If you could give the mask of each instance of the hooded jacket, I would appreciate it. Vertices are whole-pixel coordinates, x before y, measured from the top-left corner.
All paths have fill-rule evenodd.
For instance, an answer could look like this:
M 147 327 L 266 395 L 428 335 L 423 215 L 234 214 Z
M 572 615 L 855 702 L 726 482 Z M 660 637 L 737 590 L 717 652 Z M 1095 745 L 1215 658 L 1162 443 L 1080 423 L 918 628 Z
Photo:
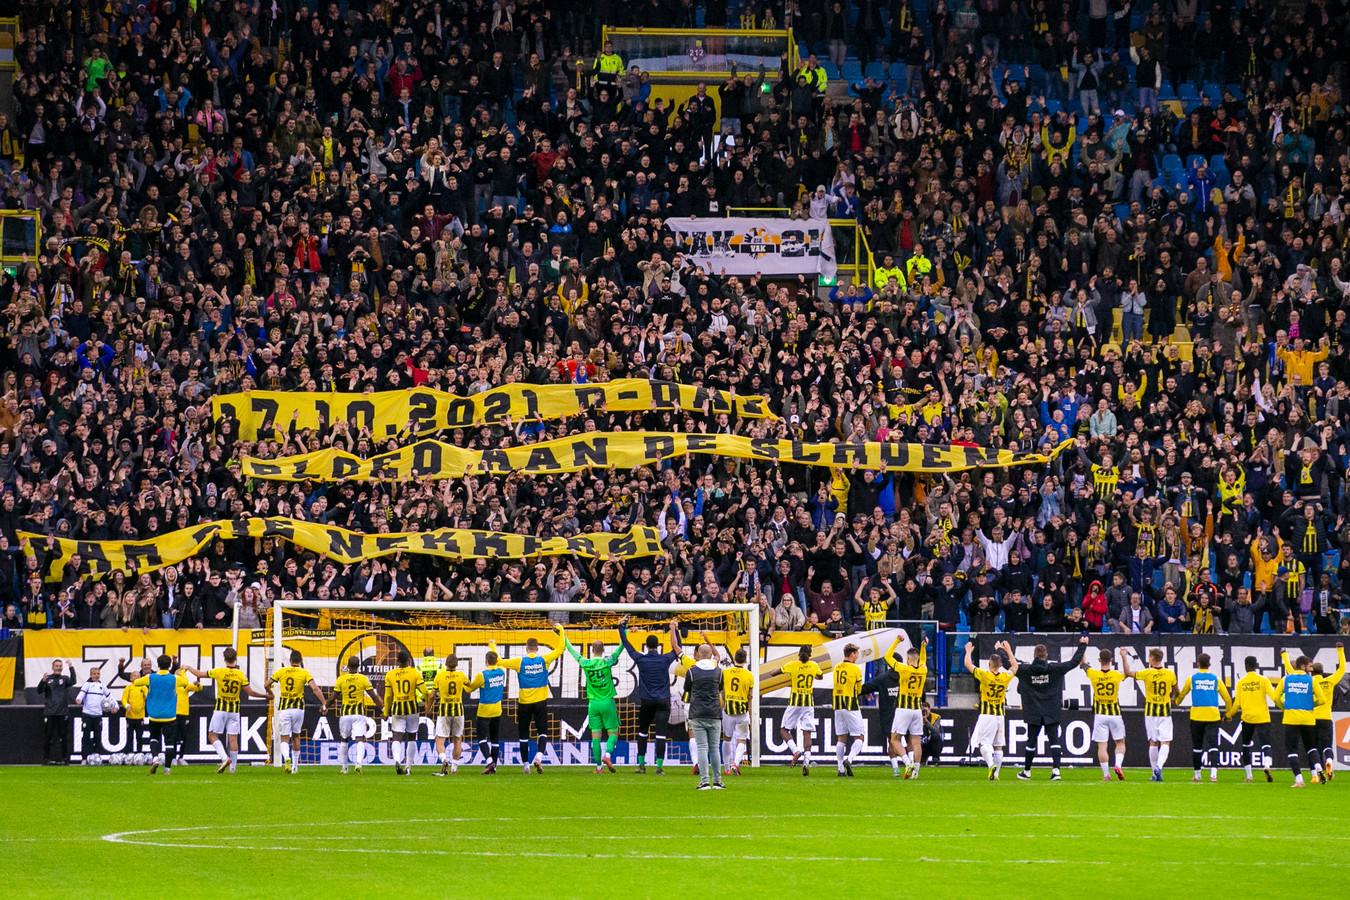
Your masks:
M 1084 617 L 1088 624 L 1094 628 L 1100 630 L 1103 624 L 1108 607 L 1106 596 L 1102 591 L 1101 581 L 1094 580 L 1090 584 L 1088 593 L 1082 601 L 1082 608 L 1084 612 Z

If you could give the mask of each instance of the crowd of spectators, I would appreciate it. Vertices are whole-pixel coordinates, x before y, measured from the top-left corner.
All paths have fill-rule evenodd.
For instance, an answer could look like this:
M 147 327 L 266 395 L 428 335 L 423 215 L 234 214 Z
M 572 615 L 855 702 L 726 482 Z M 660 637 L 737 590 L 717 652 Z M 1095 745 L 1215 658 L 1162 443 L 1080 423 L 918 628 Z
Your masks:
M 0 284 L 0 595 L 8 627 L 196 627 L 255 622 L 277 598 L 761 602 L 768 629 L 843 632 L 887 618 L 990 631 L 1108 629 L 1137 632 L 1339 629 L 1347 542 L 1350 340 L 1345 259 L 1350 229 L 1345 0 L 1135 3 L 995 0 L 732 4 L 446 0 L 24 1 L 12 117 L 0 122 L 3 205 L 41 214 L 43 248 Z M 653 469 L 414 483 L 285 484 L 242 480 L 237 461 L 339 445 L 366 454 L 392 445 L 338 424 L 313 432 L 278 426 L 255 443 L 209 413 L 212 395 L 245 390 L 391 390 L 423 384 L 464 394 L 507 382 L 596 381 L 643 376 L 770 396 L 774 421 L 683 413 L 609 413 L 454 431 L 450 440 L 477 448 L 596 430 L 686 430 L 774 437 L 952 443 L 1026 450 L 1076 442 L 1051 465 L 937 475 L 802 467 L 693 456 Z M 92 540 L 136 538 L 236 515 L 288 515 L 369 532 L 468 527 L 557 535 L 658 526 L 669 555 L 638 560 L 447 561 L 406 555 L 346 567 L 269 540 L 217 543 L 178 567 L 95 579 L 71 565 L 58 583 L 40 578 L 50 545 L 19 541 L 19 530 Z M 878 268 L 872 282 L 826 292 L 805 279 L 737 278 L 689 264 L 662 225 L 666 215 L 720 216 L 729 206 L 773 206 L 858 220 Z M 683 26 L 747 17 L 791 24 L 812 51 L 797 72 L 780 59 L 674 104 L 599 44 L 599 23 Z M 844 88 L 833 75 L 855 60 L 873 75 Z

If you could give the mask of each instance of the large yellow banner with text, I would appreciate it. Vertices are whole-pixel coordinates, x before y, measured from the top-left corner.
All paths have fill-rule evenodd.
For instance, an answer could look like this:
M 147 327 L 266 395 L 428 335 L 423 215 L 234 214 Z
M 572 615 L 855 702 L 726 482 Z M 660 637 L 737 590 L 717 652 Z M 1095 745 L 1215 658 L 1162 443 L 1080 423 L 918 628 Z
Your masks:
M 598 408 L 619 412 L 674 410 L 731 414 L 747 418 L 773 418 L 765 396 L 746 396 L 689 385 L 639 379 L 622 379 L 604 383 L 547 385 L 509 384 L 466 397 L 431 389 L 417 389 L 368 393 L 252 391 L 213 397 L 212 406 L 215 420 L 236 419 L 242 440 L 256 440 L 275 429 L 283 433 L 293 422 L 298 429 L 317 429 L 345 421 L 352 430 L 368 429 L 375 439 L 418 435 L 452 428 L 567 417 Z
M 638 432 L 634 433 L 591 433 L 503 449 L 471 450 L 441 441 L 424 440 L 367 458 L 333 448 L 271 460 L 249 457 L 241 464 L 245 476 L 284 481 L 430 480 L 459 478 L 471 474 L 511 474 L 541 475 L 610 468 L 631 469 L 687 454 L 710 454 L 751 460 L 832 467 L 888 468 L 895 471 L 946 472 L 1047 463 L 1073 443 L 1068 440 L 1047 453 L 1021 453 L 976 447 L 878 442 L 852 443 L 814 443 L 716 434 Z
M 19 532 L 29 542 L 26 552 L 46 559 L 46 580 L 60 582 L 69 565 L 96 577 L 116 571 L 142 573 L 173 565 L 200 552 L 208 544 L 218 539 L 273 536 L 345 564 L 401 552 L 461 559 L 487 558 L 516 559 L 534 556 L 574 556 L 624 559 L 659 555 L 662 551 L 657 531 L 643 525 L 622 533 L 589 533 L 572 537 L 543 538 L 512 533 L 453 529 L 412 532 L 369 534 L 283 517 L 219 520 L 137 541 L 86 541 L 56 538 L 48 547 L 46 535 Z

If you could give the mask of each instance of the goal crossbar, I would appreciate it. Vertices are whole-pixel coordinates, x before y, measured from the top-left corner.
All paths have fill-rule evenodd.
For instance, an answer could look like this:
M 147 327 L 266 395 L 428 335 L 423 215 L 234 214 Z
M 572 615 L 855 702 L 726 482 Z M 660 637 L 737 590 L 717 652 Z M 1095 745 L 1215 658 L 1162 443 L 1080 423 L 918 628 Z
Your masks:
M 761 616 L 758 604 L 746 603 L 703 604 L 697 603 L 646 603 L 642 604 L 590 603 L 585 604 L 548 602 L 525 604 L 514 603 L 362 601 L 298 601 L 277 601 L 272 608 L 272 640 L 268 655 L 268 675 L 280 668 L 285 629 L 284 623 L 286 611 L 352 610 L 383 611 L 505 612 L 603 612 L 642 616 L 648 613 L 741 613 L 747 615 L 749 662 L 752 684 L 750 694 L 750 765 L 758 767 L 761 748 L 759 674 L 761 650 L 760 634 Z M 274 765 L 281 766 L 280 736 L 274 731 L 270 741 Z M 605 630 L 613 626 L 599 626 Z

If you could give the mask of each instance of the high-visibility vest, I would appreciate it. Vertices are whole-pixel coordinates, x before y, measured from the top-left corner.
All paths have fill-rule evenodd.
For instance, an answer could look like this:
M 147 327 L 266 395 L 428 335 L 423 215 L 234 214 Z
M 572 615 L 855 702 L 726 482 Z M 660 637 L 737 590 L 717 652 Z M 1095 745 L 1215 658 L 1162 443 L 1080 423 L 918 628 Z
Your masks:
M 442 666 L 440 659 L 435 656 L 423 656 L 420 660 L 418 666 L 425 682 L 431 683 Z
M 904 271 L 897 266 L 890 267 L 892 268 L 879 267 L 875 270 L 874 277 L 874 286 L 879 289 L 884 288 L 892 277 L 896 279 L 901 290 L 906 289 L 907 281 Z
M 916 269 L 918 276 L 928 275 L 932 269 L 932 261 L 925 257 L 915 256 L 909 259 L 907 263 L 908 277 L 911 282 L 916 281 Z
M 622 72 L 623 67 L 623 63 L 622 59 L 619 55 L 611 53 L 612 54 L 601 54 L 598 58 L 598 65 L 599 71 L 603 73 L 616 74 Z

